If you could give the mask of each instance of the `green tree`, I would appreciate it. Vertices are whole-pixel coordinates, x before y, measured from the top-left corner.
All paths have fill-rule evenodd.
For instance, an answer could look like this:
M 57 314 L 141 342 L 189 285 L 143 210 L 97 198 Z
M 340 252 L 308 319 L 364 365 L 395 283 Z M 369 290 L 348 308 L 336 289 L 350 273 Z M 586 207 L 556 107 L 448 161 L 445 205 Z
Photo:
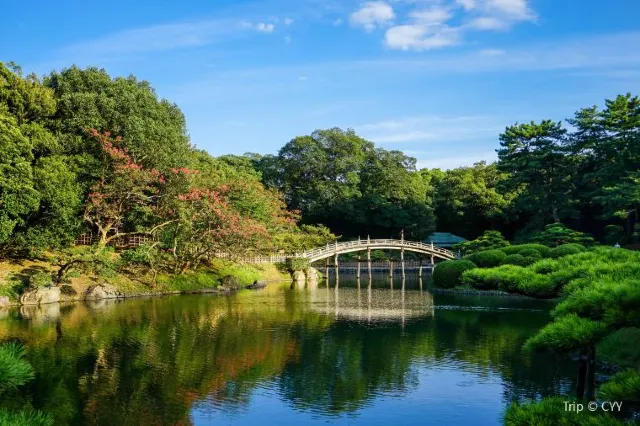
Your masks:
M 551 221 L 559 222 L 564 218 L 575 216 L 575 212 L 567 197 L 571 190 L 570 181 L 571 176 L 562 146 L 567 132 L 560 122 L 545 120 L 539 123 L 520 124 L 508 127 L 500 136 L 501 149 L 497 150 L 499 159 L 498 168 L 509 175 L 504 184 L 505 190 L 518 191 L 515 209 L 523 215 L 526 221 L 538 218 L 546 223 Z
M 571 136 L 568 142 L 568 148 L 576 158 L 576 163 L 579 168 L 578 195 L 584 202 L 584 206 L 588 207 L 595 202 L 599 208 L 598 212 L 603 220 L 622 221 L 626 229 L 626 234 L 629 239 L 635 231 L 635 224 L 640 223 L 640 197 L 637 189 L 639 176 L 637 171 L 640 166 L 640 98 L 628 94 L 605 100 L 605 108 L 601 110 L 594 106 L 577 111 L 574 117 L 568 121 L 576 130 Z
M 111 78 L 104 69 L 92 68 L 83 69 L 73 66 L 58 72 L 53 72 L 44 79 L 44 84 L 52 89 L 58 102 L 58 108 L 49 125 L 52 129 L 65 135 L 63 142 L 67 151 L 71 154 L 94 153 L 99 157 L 92 140 L 87 137 L 87 130 L 92 128 L 102 132 L 110 132 L 123 138 L 125 145 L 135 162 L 147 167 L 165 170 L 170 167 L 185 166 L 190 148 L 184 115 L 177 106 L 163 99 L 159 100 L 154 90 L 147 81 L 139 81 L 135 76 Z M 83 170 L 87 175 L 92 173 L 88 170 Z
M 515 196 L 512 192 L 501 192 L 501 187 L 508 177 L 506 173 L 499 170 L 495 164 L 488 165 L 484 162 L 480 162 L 471 167 L 463 167 L 450 170 L 444 172 L 434 180 L 435 198 L 434 202 L 438 230 L 447 231 L 470 238 L 474 238 L 480 235 L 486 229 L 504 228 L 509 221 L 508 211 Z M 430 172 L 422 170 L 423 176 L 431 177 Z
M 434 217 L 428 194 L 428 186 L 415 169 L 415 160 L 398 151 L 389 151 L 375 148 L 374 144 L 360 137 L 353 130 L 334 129 L 318 130 L 309 135 L 295 138 L 280 150 L 277 157 L 251 155 L 247 156 L 260 172 L 265 183 L 282 191 L 289 208 L 300 211 L 304 224 L 324 224 L 332 230 L 348 237 L 368 234 L 372 236 L 397 236 L 403 228 L 407 237 L 422 238 L 434 229 Z

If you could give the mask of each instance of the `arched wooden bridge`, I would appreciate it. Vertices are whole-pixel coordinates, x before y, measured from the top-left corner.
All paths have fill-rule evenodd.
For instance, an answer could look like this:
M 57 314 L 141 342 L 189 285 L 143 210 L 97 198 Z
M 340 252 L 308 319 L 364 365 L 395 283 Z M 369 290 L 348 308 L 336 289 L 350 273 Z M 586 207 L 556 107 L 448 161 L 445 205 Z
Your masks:
M 288 259 L 295 258 L 299 258 L 308 259 L 310 263 L 333 257 L 337 261 L 337 256 L 343 254 L 361 251 L 367 252 L 367 261 L 371 262 L 371 250 L 397 250 L 401 252 L 402 259 L 404 259 L 404 252 L 407 251 L 430 256 L 432 266 L 435 258 L 446 260 L 455 259 L 456 255 L 451 251 L 431 244 L 401 239 L 359 239 L 354 241 L 338 242 L 326 245 L 326 246 L 294 254 L 277 254 L 266 256 L 262 255 L 239 257 L 232 257 L 227 253 L 216 253 L 215 257 L 222 259 L 231 259 L 243 263 L 255 264 L 284 262 Z
M 328 244 L 324 247 L 311 250 L 296 254 L 295 257 L 308 259 L 311 263 L 338 255 L 354 252 L 365 251 L 369 254 L 371 250 L 394 250 L 414 252 L 446 260 L 455 259 L 456 255 L 451 251 L 431 244 L 401 239 L 368 239 L 364 240 L 360 240 L 341 242 L 337 242 L 333 244 Z

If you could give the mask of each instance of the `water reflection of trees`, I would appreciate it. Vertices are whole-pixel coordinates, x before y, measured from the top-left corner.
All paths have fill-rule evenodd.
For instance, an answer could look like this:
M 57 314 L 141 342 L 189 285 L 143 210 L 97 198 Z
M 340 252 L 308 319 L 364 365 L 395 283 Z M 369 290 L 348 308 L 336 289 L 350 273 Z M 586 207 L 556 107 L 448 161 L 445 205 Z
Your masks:
M 1 404 L 15 406 L 28 405 L 53 413 L 58 424 L 189 424 L 189 412 L 195 401 L 227 406 L 246 404 L 256 386 L 267 380 L 277 382 L 282 395 L 296 407 L 326 413 L 338 413 L 355 410 L 381 393 L 403 394 L 417 385 L 417 364 L 435 364 L 445 359 L 453 360 L 459 368 L 479 374 L 498 373 L 505 379 L 505 399 L 551 393 L 563 384 L 552 360 L 526 357 L 519 350 L 522 342 L 546 321 L 545 316 L 534 312 L 464 311 L 436 311 L 435 315 L 410 319 L 401 327 L 385 322 L 380 324 L 340 319 L 313 310 L 314 298 L 310 292 L 278 291 L 271 294 L 242 293 L 234 297 L 182 297 L 129 301 L 101 306 L 74 305 L 61 309 L 56 319 L 48 309 L 44 319 L 20 320 L 18 311 L 0 323 L 0 340 L 19 339 L 29 344 L 29 359 L 37 372 L 37 378 L 25 392 L 15 394 Z

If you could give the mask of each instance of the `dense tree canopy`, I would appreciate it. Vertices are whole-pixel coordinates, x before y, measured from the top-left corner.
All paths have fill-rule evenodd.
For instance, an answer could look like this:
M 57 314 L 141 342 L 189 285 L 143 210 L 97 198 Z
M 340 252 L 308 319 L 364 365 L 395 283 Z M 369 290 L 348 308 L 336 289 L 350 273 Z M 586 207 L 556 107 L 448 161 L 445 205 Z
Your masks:
M 347 237 L 368 235 L 386 237 L 397 236 L 403 228 L 406 235 L 415 238 L 422 238 L 434 229 L 434 215 L 427 197 L 429 186 L 416 170 L 415 160 L 399 151 L 389 151 L 375 147 L 373 143 L 361 138 L 353 130 L 334 129 L 318 130 L 307 136 L 297 137 L 285 145 L 276 156 L 249 156 L 268 186 L 281 190 L 289 207 L 300 211 L 305 223 L 327 225 L 333 230 Z
M 494 164 L 479 163 L 450 170 L 416 170 L 416 160 L 399 151 L 382 149 L 350 130 L 332 128 L 297 137 L 284 145 L 277 155 L 212 156 L 191 146 L 182 112 L 176 105 L 158 98 L 150 84 L 132 77 L 114 79 L 101 69 L 72 67 L 51 73 L 42 80 L 33 75 L 23 76 L 19 68 L 12 64 L 0 66 L 0 248 L 68 247 L 80 232 L 100 232 L 86 207 L 96 207 L 95 189 L 107 190 L 104 171 L 113 168 L 113 158 L 106 154 L 89 129 L 101 135 L 108 131 L 119 143 L 137 171 L 167 178 L 177 170 L 197 170 L 181 194 L 196 190 L 223 195 L 225 204 L 240 218 L 260 224 L 269 235 L 269 249 L 283 251 L 301 250 L 339 234 L 345 239 L 359 236 L 398 237 L 401 231 L 410 239 L 422 239 L 434 230 L 450 232 L 473 240 L 489 229 L 502 232 L 508 239 L 530 240 L 550 224 L 560 223 L 608 242 L 632 243 L 640 240 L 640 99 L 629 94 L 605 101 L 604 108 L 590 107 L 578 110 L 568 122 L 571 131 L 560 122 L 545 120 L 509 126 L 499 137 L 498 161 Z M 153 217 L 136 207 L 118 225 L 124 233 L 148 229 L 168 218 Z M 137 181 L 130 176 L 120 178 L 129 183 Z M 295 227 L 298 220 L 306 227 Z
M 164 99 L 159 100 L 153 89 L 147 81 L 140 81 L 133 76 L 112 79 L 104 69 L 93 68 L 81 69 L 74 66 L 58 72 L 53 72 L 44 79 L 44 85 L 52 89 L 58 102 L 58 107 L 50 123 L 52 129 L 65 135 L 63 140 L 68 150 L 73 153 L 91 152 L 94 148 L 87 134 L 87 129 L 95 129 L 101 132 L 108 131 L 123 138 L 126 147 L 136 162 L 146 166 L 163 169 L 185 165 L 190 148 L 184 116 L 178 107 Z
M 308 226 L 297 228 L 298 214 L 288 211 L 282 195 L 275 189 L 266 189 L 250 160 L 244 157 L 225 156 L 218 158 L 192 148 L 187 135 L 184 117 L 176 105 L 158 99 L 150 85 L 133 77 L 112 79 L 104 70 L 71 68 L 52 73 L 41 81 L 34 76 L 23 77 L 17 67 L 0 65 L 0 250 L 68 247 L 81 232 L 96 235 L 99 248 L 128 235 L 139 234 L 151 236 L 162 244 L 156 248 L 174 249 L 175 264 L 195 266 L 203 256 L 210 256 L 216 251 L 234 253 L 286 251 L 290 252 L 314 244 L 323 244 L 336 237 L 327 229 Z
M 438 230 L 447 231 L 469 238 L 480 235 L 484 230 L 502 227 L 509 223 L 508 210 L 514 197 L 514 192 L 509 191 L 505 192 L 500 191 L 506 180 L 508 175 L 498 170 L 495 164 L 486 165 L 483 161 L 471 167 L 462 167 L 443 172 L 437 169 L 420 171 L 424 178 L 434 186 L 434 198 L 433 202 L 438 220 L 437 224 Z

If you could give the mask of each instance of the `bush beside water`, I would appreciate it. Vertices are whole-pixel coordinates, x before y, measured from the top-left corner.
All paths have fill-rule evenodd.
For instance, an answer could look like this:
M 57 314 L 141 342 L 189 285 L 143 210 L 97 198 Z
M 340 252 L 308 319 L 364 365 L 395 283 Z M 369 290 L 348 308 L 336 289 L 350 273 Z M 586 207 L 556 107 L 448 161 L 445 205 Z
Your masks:
M 468 255 L 463 258 L 464 260 L 468 260 L 472 262 L 479 267 L 484 268 L 488 268 L 498 266 L 505 257 L 506 259 L 506 254 L 502 251 L 497 249 L 488 250 L 482 251 Z
M 433 272 L 433 281 L 436 286 L 442 288 L 453 288 L 460 285 L 460 278 L 465 271 L 471 270 L 478 267 L 474 263 L 468 260 L 447 260 L 449 261 L 444 261 L 437 264 Z

